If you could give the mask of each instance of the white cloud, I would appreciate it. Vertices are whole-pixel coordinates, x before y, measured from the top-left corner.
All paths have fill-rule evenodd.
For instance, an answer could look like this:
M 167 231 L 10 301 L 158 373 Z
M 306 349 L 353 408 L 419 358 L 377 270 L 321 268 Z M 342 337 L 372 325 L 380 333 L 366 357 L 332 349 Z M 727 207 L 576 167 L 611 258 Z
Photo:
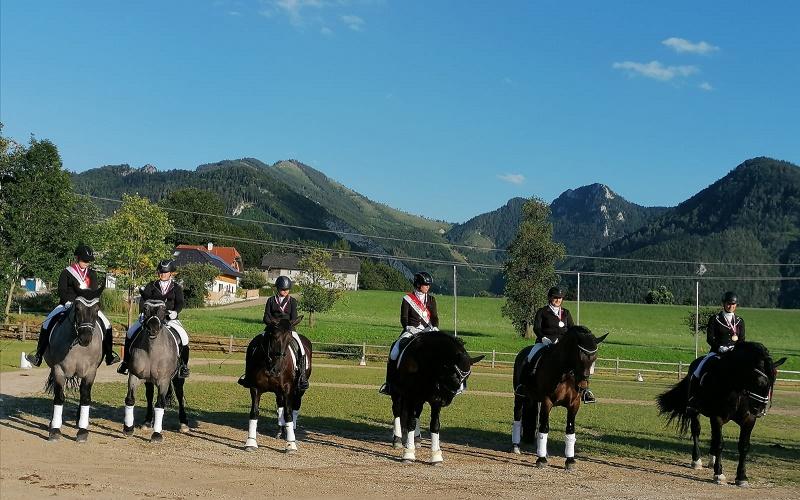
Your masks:
M 639 75 L 661 81 L 668 81 L 678 77 L 686 77 L 692 74 L 699 72 L 699 68 L 691 65 L 673 66 L 666 66 L 658 61 L 652 61 L 648 63 L 641 63 L 628 61 L 616 62 L 611 66 L 615 69 L 620 69 L 632 76 Z
M 502 180 L 509 183 L 519 185 L 525 183 L 525 176 L 521 174 L 513 174 L 507 173 L 509 174 L 499 175 L 497 177 Z
M 697 44 L 682 38 L 672 37 L 662 41 L 662 44 L 674 50 L 679 53 L 689 53 L 705 55 L 719 50 L 719 47 L 710 44 L 704 41 L 700 41 Z
M 281 13 L 285 14 L 293 25 L 298 26 L 303 24 L 304 20 L 304 11 L 310 9 L 320 9 L 326 6 L 326 2 L 322 0 L 262 0 L 265 7 L 260 13 L 266 17 L 271 17 L 276 13 Z
M 320 29 L 320 33 L 324 35 L 329 36 L 333 35 L 333 30 L 332 30 L 326 26 L 324 26 Z
M 714 87 L 708 82 L 701 82 L 703 83 L 699 84 L 699 88 L 705 91 L 710 91 L 714 90 Z
M 343 15 L 339 17 L 345 25 L 352 30 L 357 31 L 361 31 L 365 23 L 361 17 L 354 15 Z

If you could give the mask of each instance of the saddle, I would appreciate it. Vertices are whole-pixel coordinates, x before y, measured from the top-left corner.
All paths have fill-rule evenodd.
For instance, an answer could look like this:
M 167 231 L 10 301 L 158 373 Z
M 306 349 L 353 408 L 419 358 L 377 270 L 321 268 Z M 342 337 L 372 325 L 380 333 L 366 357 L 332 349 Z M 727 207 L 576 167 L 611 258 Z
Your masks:
M 532 358 L 526 360 L 522 367 L 522 373 L 527 374 L 531 376 L 535 376 L 539 364 L 543 358 L 546 353 L 552 349 L 555 343 L 550 343 L 548 344 L 543 344 L 534 354 Z

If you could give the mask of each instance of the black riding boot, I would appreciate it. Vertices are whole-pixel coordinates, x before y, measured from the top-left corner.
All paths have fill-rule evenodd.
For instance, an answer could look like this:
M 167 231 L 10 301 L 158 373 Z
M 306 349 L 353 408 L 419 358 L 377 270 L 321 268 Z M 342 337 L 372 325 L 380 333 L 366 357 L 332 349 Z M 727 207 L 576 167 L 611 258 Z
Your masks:
M 39 334 L 39 339 L 38 339 L 36 352 L 32 354 L 30 353 L 26 354 L 26 359 L 33 365 L 38 367 L 42 364 L 43 355 L 49 343 L 49 334 L 43 327 Z
M 523 365 L 520 369 L 519 379 L 519 384 L 515 387 L 514 392 L 515 395 L 523 398 L 527 397 L 527 388 L 525 382 L 527 380 L 531 377 L 533 369 L 533 363 L 526 360 Z
M 105 361 L 106 365 L 111 365 L 120 362 L 120 358 L 118 354 L 113 351 L 113 332 L 112 328 L 108 328 L 108 329 L 104 331 L 103 340 L 103 352 L 105 357 Z
M 189 346 L 183 346 L 183 344 L 180 348 L 179 365 L 178 374 L 178 378 L 184 379 L 190 377 L 190 370 L 188 366 L 189 358 Z
M 126 336 L 124 346 L 123 359 L 120 365 L 117 369 L 117 372 L 124 375 L 128 375 L 128 366 L 130 362 L 131 352 L 131 339 Z
M 300 391 L 306 391 L 309 387 L 309 383 L 307 377 L 306 355 L 298 355 L 298 362 L 297 389 Z
M 250 361 L 252 354 L 253 349 L 250 343 L 246 352 L 245 363 L 245 370 L 244 374 L 240 376 L 240 377 L 237 381 L 238 384 L 246 388 L 250 388 L 251 383 L 248 377 Z
M 379 390 L 379 394 L 390 395 L 391 397 L 392 389 L 391 383 L 393 381 L 396 370 L 397 361 L 389 359 L 387 363 L 386 380 Z
M 688 389 L 687 394 L 687 404 L 686 411 L 687 415 L 693 416 L 699 413 L 697 397 L 697 392 L 699 384 L 699 379 L 692 374 L 689 379 Z

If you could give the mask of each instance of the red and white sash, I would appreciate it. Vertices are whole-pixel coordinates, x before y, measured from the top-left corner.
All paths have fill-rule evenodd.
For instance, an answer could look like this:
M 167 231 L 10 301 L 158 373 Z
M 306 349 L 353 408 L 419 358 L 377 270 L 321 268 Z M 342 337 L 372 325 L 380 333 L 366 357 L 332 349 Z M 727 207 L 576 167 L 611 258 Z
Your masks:
M 410 306 L 420 317 L 424 323 L 426 327 L 430 325 L 430 313 L 426 305 L 420 301 L 416 295 L 412 292 L 403 297 L 404 299 Z
M 167 283 L 166 288 L 163 283 L 163 281 L 159 280 L 158 284 L 161 292 L 161 295 L 165 297 L 169 291 L 173 288 L 173 280 L 170 279 Z
M 89 282 L 91 281 L 88 275 L 89 268 L 83 269 L 82 270 L 78 264 L 74 264 L 67 267 L 66 270 L 78 281 L 80 289 L 88 289 L 91 283 Z

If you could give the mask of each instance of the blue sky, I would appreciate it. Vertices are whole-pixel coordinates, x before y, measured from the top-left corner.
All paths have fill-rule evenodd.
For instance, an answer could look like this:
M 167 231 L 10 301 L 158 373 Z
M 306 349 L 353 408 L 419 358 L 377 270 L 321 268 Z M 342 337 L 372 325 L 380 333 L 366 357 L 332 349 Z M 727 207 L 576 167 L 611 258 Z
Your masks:
M 549 202 L 565 190 L 601 181 L 635 204 L 673 206 L 711 184 L 747 158 L 763 155 L 800 163 L 800 65 L 799 2 L 690 1 L 577 1 L 291 0 L 79 1 L 4 0 L 0 6 L 0 109 L 5 135 L 24 141 L 30 134 L 56 142 L 68 169 L 80 171 L 108 164 L 155 165 L 160 169 L 193 169 L 201 163 L 252 156 L 268 163 L 296 157 L 372 199 L 420 215 L 457 222 L 499 207 L 513 196 L 538 196 Z

